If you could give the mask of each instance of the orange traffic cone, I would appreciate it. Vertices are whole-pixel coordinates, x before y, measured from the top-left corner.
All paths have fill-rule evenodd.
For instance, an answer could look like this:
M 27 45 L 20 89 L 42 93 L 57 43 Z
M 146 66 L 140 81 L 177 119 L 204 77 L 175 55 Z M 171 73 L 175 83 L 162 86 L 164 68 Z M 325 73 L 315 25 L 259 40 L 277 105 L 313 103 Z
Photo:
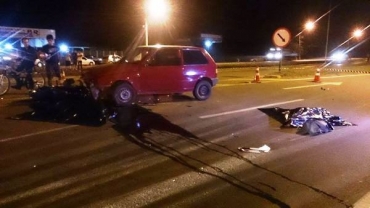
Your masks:
M 321 69 L 317 68 L 313 82 L 320 82 L 320 70 Z
M 259 67 L 256 68 L 256 72 L 255 79 L 252 81 L 255 83 L 261 83 L 260 79 L 259 68 Z

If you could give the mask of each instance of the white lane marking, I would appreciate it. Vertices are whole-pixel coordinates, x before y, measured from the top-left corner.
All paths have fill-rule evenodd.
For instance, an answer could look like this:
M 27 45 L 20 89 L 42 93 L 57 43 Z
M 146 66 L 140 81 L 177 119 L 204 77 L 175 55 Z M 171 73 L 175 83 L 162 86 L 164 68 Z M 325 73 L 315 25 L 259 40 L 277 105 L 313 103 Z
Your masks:
M 12 98 L 7 98 L 1 97 L 0 100 L 5 101 L 20 100 L 28 100 L 31 98 L 29 97 Z
M 283 81 L 299 81 L 310 80 L 314 80 L 314 78 L 263 78 L 262 76 L 261 81 L 278 81 L 282 82 Z M 349 75 L 331 76 L 322 76 L 319 78 L 331 79 L 347 77 L 351 77 L 366 76 L 370 76 L 370 74 L 357 74 L 355 75 Z M 249 77 L 247 78 L 238 78 L 226 79 L 222 79 L 222 81 L 240 81 L 247 80 L 251 80 L 254 78 Z
M 354 204 L 354 208 L 369 208 L 370 206 L 370 192 L 369 192 Z
M 235 84 L 217 84 L 216 87 L 225 87 L 234 86 L 238 86 L 247 85 L 251 83 L 237 83 Z
M 6 138 L 4 139 L 0 139 L 0 143 L 5 142 L 21 139 L 29 137 L 38 135 L 43 134 L 49 133 L 53 132 L 67 129 L 76 127 L 79 125 L 71 125 L 73 126 L 69 126 L 57 128 L 43 131 L 32 133 L 31 134 L 27 134 L 15 137 Z
M 247 108 L 238 110 L 225 112 L 221 113 L 208 115 L 198 117 L 202 119 L 203 119 L 215 117 L 227 115 L 232 114 L 243 112 L 254 110 L 260 108 L 262 108 L 274 106 L 287 104 L 296 102 L 300 102 L 304 100 L 305 99 L 296 99 L 298 100 L 294 100 L 288 101 L 275 103 L 263 105 Z
M 297 89 L 305 88 L 314 87 L 328 85 L 334 85 L 338 86 L 342 84 L 342 82 L 322 82 L 324 83 L 320 83 L 311 85 L 307 85 L 301 86 L 291 87 L 283 88 L 284 90 Z

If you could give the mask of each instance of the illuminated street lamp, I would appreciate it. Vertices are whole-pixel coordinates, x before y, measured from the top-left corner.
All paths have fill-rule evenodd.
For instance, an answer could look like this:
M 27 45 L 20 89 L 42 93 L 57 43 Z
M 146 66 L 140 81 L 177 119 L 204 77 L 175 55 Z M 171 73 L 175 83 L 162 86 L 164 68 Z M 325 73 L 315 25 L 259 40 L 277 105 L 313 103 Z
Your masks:
M 363 30 L 359 29 L 355 29 L 352 33 L 349 39 L 346 41 L 348 46 L 347 45 L 348 50 L 351 50 L 353 49 L 350 49 L 351 41 L 351 40 L 355 38 L 355 39 L 359 40 L 363 35 Z
M 301 35 L 304 31 L 308 31 L 308 32 L 312 31 L 315 27 L 315 22 L 311 21 L 309 21 L 304 25 L 304 29 L 303 31 L 299 33 L 298 38 L 298 51 L 299 57 L 297 58 L 301 59 Z
M 315 23 L 311 21 L 308 21 L 305 25 L 305 30 L 310 31 L 314 29 L 315 25 Z
M 170 10 L 169 3 L 165 0 L 146 0 L 145 9 L 146 14 L 145 19 L 145 40 L 147 47 L 148 45 L 148 21 L 164 22 L 168 17 L 169 12 Z
M 363 31 L 359 29 L 357 29 L 353 32 L 353 36 L 354 38 L 358 38 L 362 37 L 363 33 Z

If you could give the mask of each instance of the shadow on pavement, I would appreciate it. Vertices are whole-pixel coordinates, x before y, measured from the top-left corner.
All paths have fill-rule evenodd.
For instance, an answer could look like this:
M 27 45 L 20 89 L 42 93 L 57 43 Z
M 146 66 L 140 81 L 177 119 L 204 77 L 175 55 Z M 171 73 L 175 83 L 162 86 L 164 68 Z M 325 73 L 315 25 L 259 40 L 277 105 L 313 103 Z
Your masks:
M 196 172 L 210 176 L 225 182 L 250 194 L 263 198 L 280 207 L 289 207 L 288 205 L 269 194 L 258 188 L 245 182 L 244 181 L 212 164 L 212 162 L 207 162 L 204 158 L 192 156 L 191 153 L 185 153 L 171 144 L 159 141 L 161 139 L 152 138 L 151 135 L 154 132 L 169 133 L 176 134 L 181 137 L 179 140 L 188 142 L 192 145 L 196 146 L 203 150 L 210 151 L 221 154 L 225 156 L 245 159 L 236 152 L 217 144 L 203 140 L 192 134 L 192 133 L 169 121 L 161 115 L 151 112 L 139 106 L 130 106 L 116 109 L 116 114 L 114 119 L 116 124 L 114 128 L 132 142 L 140 147 L 151 151 L 168 158 L 173 161 L 182 165 Z M 166 203 L 170 203 L 171 199 L 163 199 L 150 206 L 162 206 Z

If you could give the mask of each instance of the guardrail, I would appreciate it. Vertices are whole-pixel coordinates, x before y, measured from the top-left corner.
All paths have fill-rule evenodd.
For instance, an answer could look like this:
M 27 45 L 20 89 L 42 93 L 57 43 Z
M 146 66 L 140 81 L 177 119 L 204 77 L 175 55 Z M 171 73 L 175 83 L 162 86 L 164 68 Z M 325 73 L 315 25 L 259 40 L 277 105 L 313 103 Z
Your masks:
M 277 66 L 279 65 L 279 61 L 261 61 L 259 62 L 217 62 L 216 64 L 218 68 L 231 68 L 250 67 L 256 67 L 273 66 Z M 306 59 L 302 60 L 282 61 L 282 65 L 292 65 L 311 64 L 321 64 L 325 63 L 325 59 Z M 361 63 L 366 63 L 366 58 L 352 58 L 345 63 L 348 63 L 352 64 Z M 329 61 L 331 60 L 326 60 Z

